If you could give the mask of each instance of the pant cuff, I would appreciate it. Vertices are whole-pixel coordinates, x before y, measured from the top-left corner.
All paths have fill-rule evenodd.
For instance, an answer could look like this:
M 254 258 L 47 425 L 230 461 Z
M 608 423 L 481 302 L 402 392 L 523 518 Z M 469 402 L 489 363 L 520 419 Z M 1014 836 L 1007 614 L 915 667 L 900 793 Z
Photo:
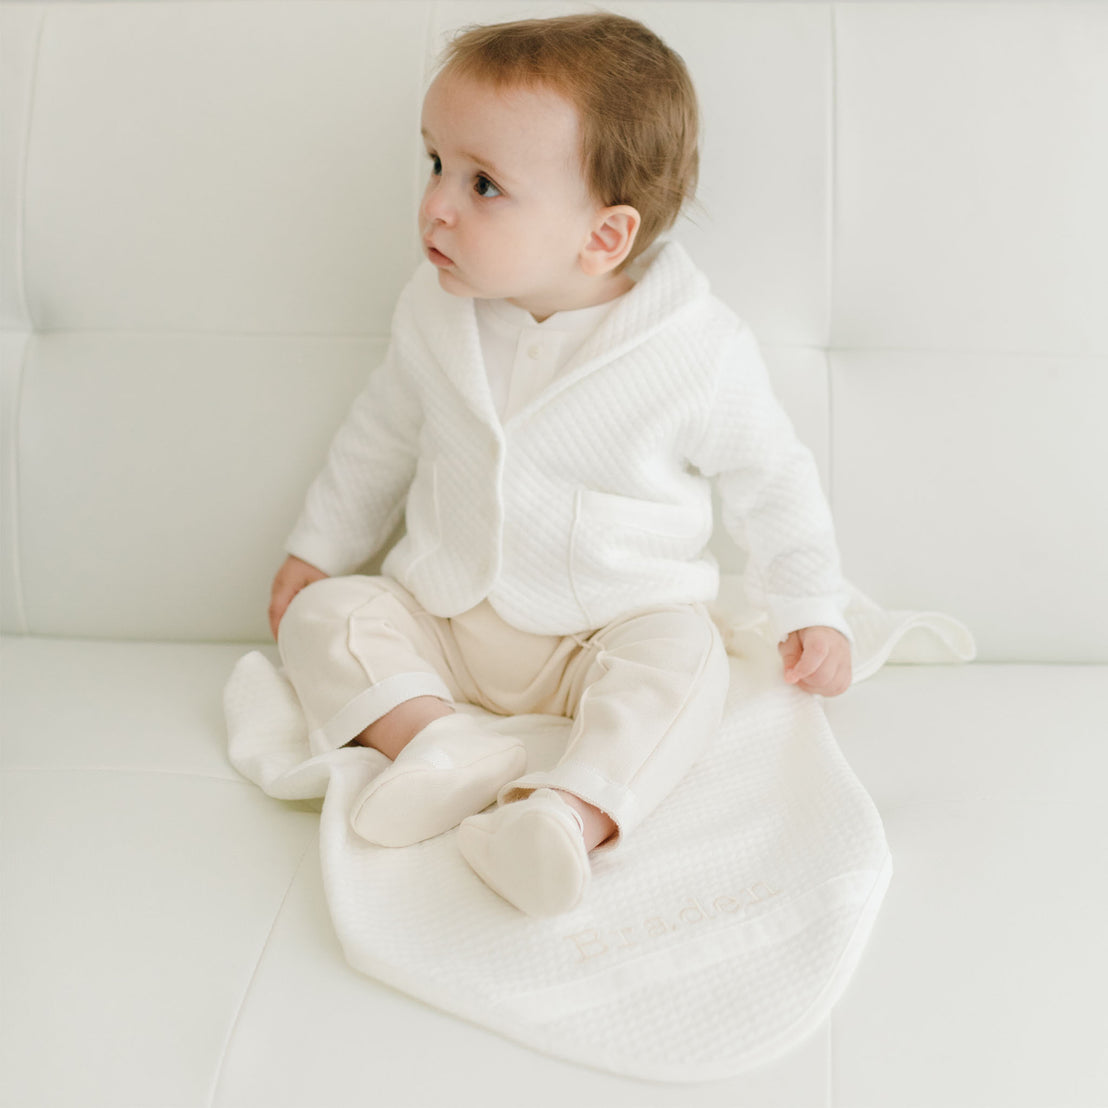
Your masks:
M 607 850 L 618 846 L 624 836 L 641 822 L 640 806 L 634 794 L 624 786 L 615 783 L 584 767 L 564 765 L 547 770 L 530 773 L 503 786 L 498 795 L 498 803 L 503 804 L 518 800 L 540 788 L 560 789 L 573 794 L 607 814 L 616 823 L 617 831 L 597 849 Z
M 325 753 L 343 746 L 371 724 L 375 722 L 401 703 L 419 696 L 431 695 L 453 704 L 453 697 L 446 685 L 437 675 L 425 671 L 396 675 L 382 681 L 361 693 L 350 701 L 324 724 L 309 733 L 309 744 L 313 755 Z

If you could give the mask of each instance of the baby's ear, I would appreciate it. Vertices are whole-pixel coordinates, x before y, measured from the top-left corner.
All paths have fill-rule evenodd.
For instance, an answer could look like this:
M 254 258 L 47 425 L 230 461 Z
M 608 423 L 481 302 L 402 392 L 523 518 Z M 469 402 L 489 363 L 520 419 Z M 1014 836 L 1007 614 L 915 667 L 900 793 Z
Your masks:
M 632 248 L 641 223 L 639 212 L 629 205 L 617 205 L 600 209 L 589 237 L 581 252 L 581 266 L 585 273 L 591 276 L 599 276 L 612 271 L 624 260 Z

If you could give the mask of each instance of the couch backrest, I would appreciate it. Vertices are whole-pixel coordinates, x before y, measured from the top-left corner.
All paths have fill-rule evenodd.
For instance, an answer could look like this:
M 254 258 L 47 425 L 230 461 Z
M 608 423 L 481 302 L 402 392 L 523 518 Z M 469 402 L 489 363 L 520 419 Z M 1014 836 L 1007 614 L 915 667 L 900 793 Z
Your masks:
M 3 4 L 2 93 L 3 620 L 7 632 L 102 637 L 248 639 L 264 637 L 268 584 L 303 493 L 347 404 L 382 350 L 393 300 L 419 258 L 414 227 L 424 164 L 417 123 L 422 90 L 446 31 L 460 24 L 566 11 L 572 4 L 512 2 L 148 1 Z M 888 607 L 943 608 L 969 622 L 987 659 L 1106 660 L 1108 494 L 1108 5 L 1097 3 L 756 3 L 676 1 L 610 4 L 651 24 L 687 59 L 704 106 L 701 204 L 677 231 L 729 303 L 756 329 L 783 400 L 818 458 L 837 519 L 848 577 Z M 716 539 L 725 568 L 737 568 L 738 554 Z

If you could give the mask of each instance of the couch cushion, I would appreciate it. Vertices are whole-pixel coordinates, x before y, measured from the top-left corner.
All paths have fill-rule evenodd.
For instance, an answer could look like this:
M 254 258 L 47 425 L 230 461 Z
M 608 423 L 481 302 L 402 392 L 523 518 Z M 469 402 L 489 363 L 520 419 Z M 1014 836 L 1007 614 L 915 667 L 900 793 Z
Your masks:
M 530 1104 L 702 1105 L 779 1102 L 798 1108 L 887 1104 L 1038 1108 L 1044 1103 L 1093 1104 L 1108 1099 L 1108 1076 L 1093 1063 L 1106 1031 L 1097 985 L 1108 972 L 1100 925 L 1104 880 L 1092 859 L 1108 834 L 1100 793 L 1108 764 L 1102 733 L 1108 668 L 1091 666 L 890 667 L 826 706 L 837 739 L 884 817 L 897 871 L 866 954 L 829 1027 L 776 1066 L 737 1080 L 694 1087 L 648 1086 L 552 1062 L 395 993 L 345 966 L 329 924 L 316 854 L 316 815 L 309 808 L 271 800 L 237 777 L 226 761 L 220 699 L 223 682 L 244 647 L 24 639 L 4 639 L 0 661 L 4 736 L 4 1095 L 22 1108 L 140 1104 L 354 1108 L 370 1091 L 377 1102 L 515 1104 L 525 1083 Z
M 29 313 L 39 330 L 148 330 L 341 335 L 385 330 L 394 300 L 417 256 L 413 168 L 418 135 L 413 112 L 422 86 L 425 12 L 419 4 L 262 3 L 254 5 L 193 3 L 46 6 L 37 53 L 23 208 L 26 292 Z
M 7 570 L 17 570 L 23 627 L 38 634 L 106 638 L 228 640 L 263 637 L 270 579 L 283 558 L 283 543 L 312 473 L 322 464 L 330 437 L 385 345 L 369 338 L 63 332 L 33 336 L 18 374 L 17 485 L 5 508 L 19 556 Z
M 1108 662 L 1108 500 L 1104 493 L 1108 440 L 1103 431 L 1103 413 L 1108 412 L 1108 359 L 1002 354 L 979 355 L 918 351 L 837 351 L 830 354 L 837 433 L 833 436 L 834 511 L 847 574 L 889 608 L 929 608 L 957 614 L 973 631 L 981 658 L 993 661 Z
M 203 1104 L 275 918 L 305 855 L 312 855 L 318 821 L 311 810 L 272 803 L 236 775 L 224 758 L 218 691 L 235 649 L 23 640 L 2 643 L 4 966 L 2 1101 L 15 1105 Z

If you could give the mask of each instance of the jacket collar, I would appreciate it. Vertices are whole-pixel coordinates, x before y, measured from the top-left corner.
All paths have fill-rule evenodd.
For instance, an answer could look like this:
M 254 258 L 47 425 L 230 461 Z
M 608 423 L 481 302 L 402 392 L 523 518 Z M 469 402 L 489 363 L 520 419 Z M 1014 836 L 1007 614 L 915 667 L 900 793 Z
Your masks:
M 708 279 L 692 262 L 684 248 L 670 240 L 652 245 L 630 270 L 636 284 L 621 298 L 607 319 L 584 344 L 564 376 L 568 383 L 610 361 L 649 339 L 690 304 L 703 298 L 709 291 Z
M 595 333 L 585 342 L 566 369 L 552 385 L 512 418 L 514 422 L 588 375 L 652 337 L 680 312 L 709 294 L 709 282 L 677 242 L 665 241 L 653 245 L 637 262 L 631 272 L 636 285 L 622 297 Z M 418 304 L 417 323 L 433 357 L 469 405 L 485 421 L 498 424 L 481 351 L 473 300 L 451 295 L 440 288 L 435 270 L 429 263 L 421 267 L 416 277 Z

